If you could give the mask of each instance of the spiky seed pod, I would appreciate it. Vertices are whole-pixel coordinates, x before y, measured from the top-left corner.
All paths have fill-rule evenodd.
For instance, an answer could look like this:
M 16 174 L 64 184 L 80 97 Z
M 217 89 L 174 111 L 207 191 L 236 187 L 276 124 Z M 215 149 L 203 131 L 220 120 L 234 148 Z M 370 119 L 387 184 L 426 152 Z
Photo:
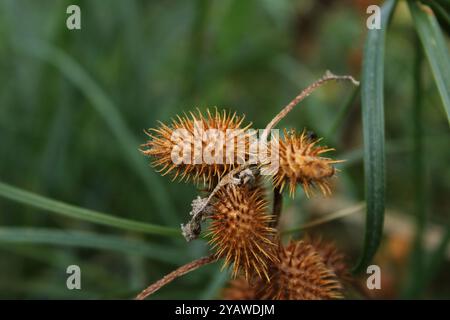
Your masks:
M 290 195 L 294 196 L 297 184 L 301 184 L 308 198 L 310 196 L 313 187 L 318 187 L 324 195 L 331 194 L 330 183 L 329 185 L 330 178 L 334 176 L 336 171 L 332 164 L 340 162 L 342 160 L 335 160 L 320 156 L 324 153 L 335 149 L 324 146 L 315 146 L 322 139 L 316 139 L 311 137 L 304 131 L 299 135 L 293 130 L 288 133 L 285 129 L 283 139 L 280 139 L 279 146 L 279 152 L 280 166 L 277 173 L 273 177 L 274 186 L 283 190 L 288 183 Z
M 270 282 L 262 297 L 266 299 L 301 300 L 334 299 L 342 297 L 342 287 L 334 272 L 326 266 L 322 258 L 313 246 L 302 240 L 300 241 L 292 241 L 286 246 L 280 245 L 278 252 L 279 262 L 272 265 L 270 272 L 271 277 Z
M 235 278 L 240 270 L 247 279 L 254 274 L 261 278 L 264 277 L 268 279 L 267 269 L 269 261 L 276 261 L 276 257 L 275 250 L 277 246 L 274 240 L 276 230 L 269 226 L 274 217 L 266 213 L 267 201 L 264 196 L 264 190 L 258 185 L 252 187 L 247 184 L 242 187 L 230 184 L 224 187 L 216 194 L 212 212 L 210 216 L 212 221 L 210 225 L 209 234 L 211 238 L 210 242 L 217 258 L 225 258 L 224 267 L 233 264 L 233 275 Z
M 316 238 L 306 237 L 305 242 L 313 246 L 322 258 L 325 264 L 328 268 L 332 269 L 339 279 L 344 280 L 350 280 L 351 276 L 347 265 L 345 261 L 345 256 L 337 248 L 334 243 L 330 242 L 325 242 L 320 238 Z
M 257 278 L 252 278 L 248 280 L 242 277 L 230 281 L 228 285 L 223 291 L 223 299 L 228 300 L 255 300 L 264 299 L 284 298 L 288 297 L 279 295 L 281 289 L 285 284 L 277 282 L 284 278 L 279 276 L 280 272 L 279 267 L 276 263 L 272 263 L 269 268 L 272 278 L 270 283 Z M 332 270 L 339 280 L 347 281 L 351 279 L 346 265 L 344 261 L 344 256 L 338 251 L 333 243 L 323 241 L 319 238 L 313 238 L 307 237 L 303 242 L 305 244 L 297 244 L 298 246 L 303 245 L 308 245 L 312 246 L 321 259 L 324 265 L 330 270 Z M 323 298 L 328 298 L 332 296 L 339 297 L 340 293 L 336 292 L 336 294 L 329 294 Z M 312 274 L 315 276 L 305 282 L 312 281 L 317 276 L 313 271 Z M 304 297 L 307 292 L 305 288 L 302 288 Z M 300 249 L 297 249 L 297 255 L 300 255 Z M 287 250 L 280 245 L 280 250 Z M 305 251 L 312 251 L 310 248 Z M 307 266 L 306 262 L 303 266 Z M 282 256 L 287 256 L 286 253 Z M 313 298 L 319 298 L 317 296 Z
M 190 112 L 190 118 L 186 114 L 181 117 L 177 115 L 169 126 L 159 121 L 160 127 L 156 129 L 149 129 L 146 133 L 151 139 L 141 146 L 142 153 L 153 158 L 152 164 L 163 176 L 172 173 L 174 182 L 178 177 L 180 181 L 192 179 L 196 184 L 201 183 L 210 186 L 215 183 L 224 175 L 240 164 L 245 160 L 245 153 L 242 157 L 240 146 L 244 145 L 244 151 L 248 149 L 249 139 L 245 135 L 237 137 L 252 125 L 243 126 L 244 116 L 240 117 L 233 113 L 228 113 L 224 110 L 219 112 L 216 108 L 215 112 L 206 111 L 206 116 L 198 110 L 197 114 Z M 174 163 L 173 156 L 179 157 L 178 163 Z M 203 158 L 206 151 L 209 159 Z M 216 132 L 209 129 L 217 129 Z

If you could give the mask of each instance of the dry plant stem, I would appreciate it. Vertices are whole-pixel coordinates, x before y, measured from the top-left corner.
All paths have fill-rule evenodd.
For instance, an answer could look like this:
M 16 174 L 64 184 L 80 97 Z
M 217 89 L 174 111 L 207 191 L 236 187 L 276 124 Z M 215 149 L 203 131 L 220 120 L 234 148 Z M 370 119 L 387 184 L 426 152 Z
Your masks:
M 273 208 L 272 213 L 274 217 L 274 219 L 272 223 L 272 228 L 277 228 L 280 218 L 282 210 L 283 196 L 281 192 L 280 188 L 276 187 L 274 190 L 273 199 Z
M 335 75 L 329 71 L 327 71 L 324 76 L 309 86 L 305 89 L 286 106 L 272 119 L 266 127 L 261 137 L 262 142 L 263 141 L 267 140 L 268 135 L 271 129 L 272 129 L 299 103 L 305 98 L 307 97 L 319 87 L 331 80 L 344 80 L 351 81 L 354 85 L 358 86 L 359 82 L 355 80 L 352 76 L 347 75 L 341 76 Z
M 142 291 L 139 295 L 136 296 L 135 300 L 143 300 L 147 297 L 155 292 L 175 279 L 200 267 L 215 261 L 216 259 L 212 256 L 208 256 L 193 261 L 185 265 L 184 265 L 168 274 Z

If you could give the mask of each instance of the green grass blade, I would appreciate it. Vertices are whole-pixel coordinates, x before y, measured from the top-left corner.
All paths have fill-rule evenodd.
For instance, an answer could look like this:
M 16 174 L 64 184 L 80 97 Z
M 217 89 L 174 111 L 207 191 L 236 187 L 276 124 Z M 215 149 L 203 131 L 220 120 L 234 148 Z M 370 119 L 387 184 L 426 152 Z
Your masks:
M 431 11 L 426 11 L 416 2 L 408 1 L 408 3 L 415 27 L 421 41 L 430 66 L 447 115 L 447 119 L 450 123 L 450 57 L 447 45 L 441 30 L 435 17 Z
M 341 209 L 332 213 L 326 215 L 315 220 L 307 222 L 301 226 L 288 229 L 282 231 L 281 234 L 286 235 L 298 232 L 310 228 L 322 225 L 322 224 L 331 222 L 359 212 L 362 212 L 365 207 L 365 202 L 361 202 L 348 208 Z
M 413 71 L 414 85 L 413 83 L 414 101 L 412 116 L 414 146 L 413 153 L 413 165 L 411 174 L 415 190 L 414 200 L 415 204 L 415 220 L 416 227 L 414 245 L 410 258 L 407 279 L 403 294 L 404 298 L 411 299 L 417 299 L 423 288 L 422 288 L 424 273 L 424 259 L 423 237 L 426 225 L 426 192 L 425 185 L 426 181 L 425 172 L 423 134 L 423 116 L 422 105 L 423 101 L 422 66 L 423 55 L 419 40 L 420 39 L 416 39 L 416 46 L 415 59 Z
M 385 37 L 389 21 L 396 4 L 396 0 L 387 0 L 383 6 L 381 12 L 381 29 L 377 29 L 369 30 L 364 50 L 363 66 L 361 86 L 362 104 L 362 115 L 364 146 L 364 161 L 366 208 L 366 225 L 364 246 L 362 254 L 357 264 L 354 269 L 354 272 L 361 272 L 371 260 L 378 248 L 381 238 L 383 229 L 385 202 L 385 176 L 384 99 L 384 57 Z
M 140 144 L 128 128 L 114 103 L 99 86 L 78 63 L 62 50 L 42 42 L 36 41 L 29 42 L 27 47 L 17 43 L 17 48 L 22 52 L 40 59 L 53 65 L 72 83 L 83 93 L 106 123 L 118 141 L 124 156 L 130 166 L 142 179 L 146 187 L 151 198 L 154 202 L 159 210 L 154 212 L 159 215 L 160 220 L 170 225 L 174 225 L 179 223 L 174 214 L 176 212 L 169 198 L 165 187 L 159 182 L 158 178 L 152 170 L 146 164 L 143 156 L 139 153 L 138 148 Z
M 183 263 L 179 251 L 159 245 L 153 244 L 150 245 L 137 240 L 125 239 L 117 236 L 96 234 L 89 232 L 72 230 L 68 231 L 55 230 L 43 228 L 2 227 L 0 227 L 0 242 L 12 244 L 31 244 L 35 245 L 40 244 L 69 247 L 77 247 L 104 250 L 108 250 L 133 255 L 137 255 L 172 264 L 176 264 Z
M 1 182 L 0 183 L 0 196 L 11 200 L 25 204 L 54 213 L 70 217 L 95 223 L 123 229 L 142 232 L 157 235 L 176 237 L 181 235 L 179 230 L 172 228 L 149 224 L 116 217 L 88 209 L 78 207 L 55 200 L 51 199 L 26 191 L 20 189 Z

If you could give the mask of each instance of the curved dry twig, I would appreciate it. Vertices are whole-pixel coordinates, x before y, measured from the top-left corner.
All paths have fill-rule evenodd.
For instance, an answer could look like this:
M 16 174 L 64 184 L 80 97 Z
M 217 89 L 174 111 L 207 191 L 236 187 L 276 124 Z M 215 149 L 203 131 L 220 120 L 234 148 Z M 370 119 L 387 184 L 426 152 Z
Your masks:
M 145 289 L 139 294 L 134 298 L 137 300 L 143 300 L 147 297 L 155 292 L 175 279 L 200 267 L 213 262 L 217 259 L 213 256 L 208 256 L 193 261 L 178 268 L 165 276 Z
M 310 85 L 306 88 L 296 97 L 277 114 L 267 125 L 260 139 L 264 142 L 267 138 L 270 130 L 274 128 L 276 124 L 280 121 L 300 102 L 305 98 L 309 96 L 317 88 L 321 86 L 325 83 L 331 80 L 342 80 L 351 81 L 354 85 L 358 86 L 359 82 L 355 80 L 352 76 L 348 75 L 341 76 L 335 75 L 329 71 L 326 71 L 325 75 L 321 78 Z

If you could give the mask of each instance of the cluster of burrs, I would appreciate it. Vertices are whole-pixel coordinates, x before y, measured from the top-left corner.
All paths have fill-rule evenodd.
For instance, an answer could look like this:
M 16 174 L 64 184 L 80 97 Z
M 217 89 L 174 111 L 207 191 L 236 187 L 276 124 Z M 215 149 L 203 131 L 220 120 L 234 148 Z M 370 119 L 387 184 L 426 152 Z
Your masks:
M 141 151 L 152 159 L 153 166 L 163 175 L 170 175 L 173 180 L 192 181 L 195 185 L 204 187 L 206 197 L 199 197 L 192 202 L 191 220 L 181 228 L 186 240 L 193 240 L 201 234 L 201 224 L 207 224 L 208 230 L 204 236 L 209 239 L 213 254 L 176 270 L 145 290 L 137 298 L 144 298 L 174 278 L 209 262 L 223 260 L 224 266 L 232 266 L 233 281 L 225 292 L 225 297 L 235 299 L 330 299 L 342 297 L 342 280 L 347 273 L 343 257 L 331 243 L 308 239 L 291 241 L 287 244 L 282 243 L 278 227 L 283 189 L 288 189 L 290 197 L 295 195 L 297 186 L 301 186 L 307 196 L 311 196 L 315 189 L 326 195 L 331 195 L 331 182 L 337 171 L 333 165 L 341 161 L 325 157 L 325 153 L 334 150 L 320 144 L 321 140 L 305 131 L 284 130 L 278 142 L 278 170 L 271 176 L 260 175 L 266 163 L 247 163 L 253 154 L 247 151 L 241 159 L 236 158 L 237 152 L 231 152 L 233 158 L 227 158 L 230 153 L 225 150 L 216 151 L 228 144 L 223 139 L 230 131 L 249 130 L 252 124 L 244 124 L 244 117 L 225 111 L 216 109 L 212 112 L 208 109 L 205 114 L 199 111 L 174 118 L 169 124 L 160 123 L 159 127 L 146 131 L 150 139 L 141 147 Z M 299 102 L 322 84 L 330 80 L 355 80 L 348 76 L 336 76 L 328 72 L 324 77 L 307 88 L 280 112 L 266 127 L 263 136 L 267 137 L 270 130 Z M 191 157 L 195 156 L 195 150 L 215 146 L 215 162 L 199 162 L 192 158 L 182 162 L 174 162 L 173 154 L 183 138 L 182 145 L 188 149 Z M 207 132 L 215 129 L 216 134 L 202 134 L 199 141 L 185 138 L 196 136 L 198 124 Z M 265 196 L 268 189 L 274 192 L 273 210 L 269 210 L 269 202 Z M 250 137 L 246 136 L 243 142 L 244 150 L 249 150 Z M 231 139 L 237 138 L 231 134 Z

